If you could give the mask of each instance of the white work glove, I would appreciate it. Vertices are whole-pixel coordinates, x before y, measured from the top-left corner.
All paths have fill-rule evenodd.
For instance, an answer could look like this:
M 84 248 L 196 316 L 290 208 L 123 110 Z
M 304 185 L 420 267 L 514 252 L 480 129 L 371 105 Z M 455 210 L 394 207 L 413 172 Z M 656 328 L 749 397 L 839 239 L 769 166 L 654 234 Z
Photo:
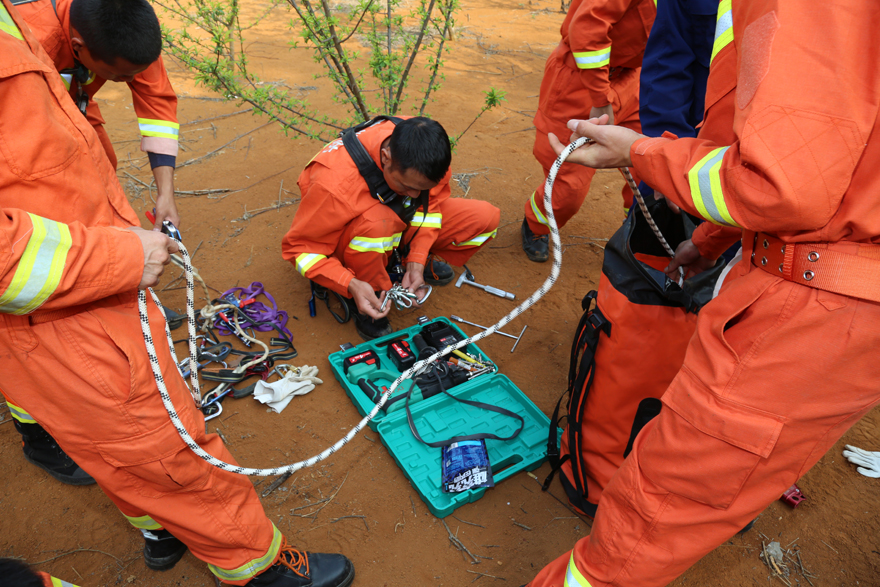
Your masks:
M 294 397 L 304 395 L 312 391 L 316 385 L 324 382 L 317 377 L 318 366 L 305 366 L 288 370 L 283 378 L 271 383 L 263 381 L 257 382 L 254 393 L 254 398 L 272 408 L 276 413 L 280 413 L 290 402 Z
M 847 444 L 845 449 L 842 454 L 846 458 L 852 463 L 858 466 L 857 471 L 864 476 L 872 478 L 880 478 L 880 452 L 870 452 Z

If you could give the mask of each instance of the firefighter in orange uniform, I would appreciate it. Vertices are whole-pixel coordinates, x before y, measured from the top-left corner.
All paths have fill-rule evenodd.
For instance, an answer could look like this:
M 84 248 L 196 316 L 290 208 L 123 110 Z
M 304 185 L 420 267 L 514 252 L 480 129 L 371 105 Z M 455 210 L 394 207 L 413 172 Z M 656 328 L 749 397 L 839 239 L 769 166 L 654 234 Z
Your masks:
M 549 133 L 567 137 L 566 121 L 573 118 L 595 117 L 605 114 L 615 123 L 640 132 L 638 110 L 640 68 L 648 36 L 656 14 L 655 0 L 572 0 L 566 17 L 561 27 L 562 40 L 547 61 L 541 86 L 538 108 L 534 119 L 536 134 L 533 154 L 544 170 L 545 178 L 556 157 L 547 138 Z M 561 229 L 579 209 L 588 192 L 595 170 L 573 165 L 563 165 L 554 182 L 553 210 L 557 224 Z M 525 214 L 522 226 L 522 246 L 529 259 L 536 262 L 545 262 L 549 256 L 548 232 L 543 200 L 543 182 L 524 204 Z M 623 192 L 624 208 L 628 210 L 632 201 L 632 191 L 625 185 Z
M 387 318 L 391 303 L 382 311 L 379 292 L 389 290 L 393 284 L 387 267 L 399 267 L 402 286 L 415 293 L 425 282 L 435 285 L 448 284 L 454 276 L 453 269 L 433 256 L 438 254 L 454 265 L 462 265 L 496 235 L 501 211 L 487 202 L 450 197 L 451 149 L 447 134 L 440 124 L 427 118 L 394 117 L 386 120 L 376 120 L 350 136 L 357 137 L 364 150 L 362 163 L 375 173 L 372 189 L 386 194 L 373 197 L 367 178 L 361 172 L 343 139 L 333 141 L 314 157 L 300 176 L 298 183 L 303 197 L 289 230 L 282 242 L 282 254 L 304 277 L 349 299 L 354 313 L 357 331 L 366 341 L 393 331 Z
M 51 60 L 8 1 L 0 4 L 0 253 L 0 385 L 11 401 L 34 416 L 74 460 L 83 465 L 130 522 L 145 534 L 145 563 L 156 571 L 173 567 L 189 547 L 223 581 L 233 585 L 301 587 L 314 584 L 348 586 L 355 570 L 345 556 L 303 553 L 286 545 L 280 532 L 267 517 L 249 479 L 210 466 L 186 446 L 165 411 L 148 360 L 137 307 L 137 290 L 155 284 L 176 245 L 162 233 L 142 230 L 96 134 L 72 102 Z M 204 422 L 176 368 L 168 347 L 157 343 L 158 358 L 170 396 L 187 430 L 205 450 L 226 462 L 235 462 L 217 435 L 206 435 Z M 164 315 L 160 307 L 148 303 L 154 341 L 165 341 Z
M 85 114 L 90 124 L 94 127 L 113 166 L 117 166 L 117 157 L 104 126 L 105 122 L 94 97 L 107 81 L 126 83 L 129 87 L 141 137 L 140 149 L 147 153 L 156 183 L 156 227 L 160 227 L 165 219 L 180 227 L 180 219 L 174 200 L 174 171 L 178 149 L 177 97 L 173 89 L 160 54 L 162 43 L 160 25 L 147 0 L 122 0 L 129 10 L 123 15 L 116 15 L 113 8 L 121 0 L 12 0 L 14 4 L 54 63 L 75 102 L 81 107 L 87 104 Z M 120 32 L 134 28 L 136 35 L 127 35 Z
M 734 141 L 728 145 L 704 139 L 647 138 L 619 127 L 572 121 L 577 134 L 598 141 L 573 155 L 575 162 L 601 168 L 633 165 L 646 182 L 682 208 L 720 225 L 743 230 L 743 261 L 735 265 L 716 299 L 702 310 L 681 370 L 663 397 L 664 410 L 638 435 L 632 452 L 603 493 L 591 535 L 540 572 L 530 587 L 662 586 L 669 583 L 708 552 L 736 533 L 810 469 L 853 424 L 880 402 L 880 368 L 871 350 L 880 346 L 880 216 L 876 205 L 880 187 L 880 94 L 875 63 L 863 57 L 880 53 L 880 41 L 875 32 L 880 6 L 855 0 L 840 0 L 819 11 L 807 0 L 724 0 L 720 5 L 715 48 L 726 47 L 728 62 L 712 63 L 708 92 L 716 91 L 717 102 L 707 100 L 706 131 L 718 125 L 733 129 Z
M 166 218 L 179 227 L 180 221 L 174 200 L 173 174 L 178 148 L 177 100 L 160 57 L 161 33 L 155 13 L 146 0 L 125 0 L 127 10 L 121 17 L 113 12 L 113 3 L 106 0 L 12 0 L 49 55 L 78 106 L 86 109 L 84 114 L 97 133 L 112 164 L 116 167 L 116 157 L 94 95 L 108 80 L 128 83 L 142 136 L 141 149 L 147 152 L 157 187 L 156 207 L 157 229 Z M 66 484 L 81 485 L 94 483 L 93 479 L 65 454 L 32 416 L 20 407 L 8 402 L 17 430 L 21 433 L 25 458 Z

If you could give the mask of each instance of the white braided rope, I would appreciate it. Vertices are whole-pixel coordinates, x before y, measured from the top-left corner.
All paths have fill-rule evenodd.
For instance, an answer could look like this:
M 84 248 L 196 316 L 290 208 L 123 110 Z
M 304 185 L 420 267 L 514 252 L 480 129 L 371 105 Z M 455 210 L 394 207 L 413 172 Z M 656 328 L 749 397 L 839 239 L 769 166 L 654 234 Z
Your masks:
M 180 420 L 165 386 L 152 338 L 147 312 L 145 291 L 139 292 L 139 310 L 144 337 L 151 365 L 163 403 L 176 429 L 189 448 L 205 461 L 223 470 L 244 475 L 263 476 L 274 476 L 297 471 L 326 459 L 351 441 L 379 412 L 399 385 L 431 362 L 449 354 L 453 351 L 483 339 L 501 329 L 532 306 L 552 288 L 560 273 L 562 252 L 558 229 L 552 207 L 552 187 L 560 167 L 573 151 L 587 143 L 587 139 L 580 138 L 566 147 L 551 167 L 545 183 L 544 201 L 553 253 L 553 260 L 550 274 L 541 286 L 527 299 L 493 325 L 479 333 L 444 349 L 425 359 L 421 360 L 404 372 L 390 385 L 370 412 L 341 439 L 318 455 L 292 464 L 272 468 L 258 469 L 229 464 L 207 453 L 192 439 Z M 194 285 L 188 251 L 178 242 L 184 260 L 187 284 L 187 319 L 189 330 L 190 365 L 194 399 L 200 404 L 200 395 L 197 378 L 195 338 Z M 637 190 L 630 174 L 628 178 L 636 194 Z M 161 308 L 155 294 L 150 290 L 154 302 Z M 171 339 L 166 325 L 170 345 Z

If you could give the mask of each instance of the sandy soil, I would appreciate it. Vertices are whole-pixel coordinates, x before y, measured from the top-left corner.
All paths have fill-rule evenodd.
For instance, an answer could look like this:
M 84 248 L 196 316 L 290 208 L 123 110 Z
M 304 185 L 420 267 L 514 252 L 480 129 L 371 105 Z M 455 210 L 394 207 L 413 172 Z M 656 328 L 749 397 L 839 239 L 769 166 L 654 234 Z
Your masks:
M 224 415 L 209 424 L 223 433 L 233 454 L 245 465 L 268 466 L 301 460 L 331 445 L 360 418 L 329 370 L 327 358 L 342 342 L 359 342 L 352 323 L 339 327 L 321 304 L 316 319 L 307 315 L 308 284 L 280 255 L 280 242 L 296 210 L 298 173 L 321 145 L 306 139 L 292 140 L 234 103 L 223 103 L 194 84 L 191 76 L 175 62 L 167 63 L 179 94 L 182 146 L 176 178 L 178 190 L 229 189 L 234 193 L 195 197 L 180 195 L 183 235 L 191 250 L 201 244 L 194 262 L 210 285 L 221 290 L 259 280 L 294 317 L 290 325 L 299 354 L 294 364 L 318 364 L 325 383 L 278 415 L 250 399 L 226 402 Z M 268 514 L 294 544 L 310 550 L 346 553 L 356 564 L 358 585 L 381 586 L 499 584 L 519 586 L 590 531 L 589 523 L 577 518 L 558 501 L 564 495 L 557 481 L 546 494 L 532 477 L 519 473 L 446 519 L 450 529 L 481 562 L 473 564 L 450 543 L 445 525 L 431 514 L 371 430 L 319 466 L 302 471 L 263 500 Z M 469 265 L 480 281 L 526 296 L 541 283 L 550 267 L 527 262 L 518 243 L 524 201 L 543 177 L 532 155 L 532 120 L 545 58 L 556 44 L 562 16 L 555 0 L 520 3 L 510 0 L 463 0 L 457 33 L 445 67 L 446 80 L 429 111 L 451 134 L 460 132 L 473 119 L 489 86 L 507 90 L 507 103 L 483 116 L 462 140 L 454 158 L 454 195 L 490 201 L 503 211 L 498 238 Z M 215 582 L 203 563 L 188 554 L 173 570 L 159 575 L 146 569 L 141 556 L 142 540 L 96 486 L 81 488 L 63 486 L 23 460 L 17 435 L 7 416 L 0 428 L 0 463 L 2 467 L 0 556 L 21 556 L 49 572 L 85 587 L 116 584 L 210 586 Z M 876 410 L 852 429 L 799 483 L 808 499 L 795 510 L 777 501 L 759 518 L 754 530 L 715 549 L 673 585 L 764 585 L 775 582 L 759 558 L 763 539 L 799 547 L 804 566 L 817 576 L 812 585 L 880 585 L 878 482 L 860 476 L 839 454 L 844 442 L 875 449 L 880 447 L 879 415 Z M 582 296 L 597 285 L 603 252 L 582 237 L 608 238 L 620 223 L 618 174 L 599 173 L 581 212 L 563 229 L 563 275 L 548 296 L 509 328 L 530 327 L 514 356 L 506 339 L 489 339 L 481 345 L 506 374 L 548 415 L 565 386 L 568 351 Z M 284 11 L 278 11 L 249 37 L 248 53 L 265 81 L 283 80 L 318 104 L 330 104 L 328 85 L 312 79 L 318 70 L 305 50 L 288 49 Z M 140 213 L 153 207 L 142 182 L 150 183 L 149 165 L 137 148 L 137 128 L 127 88 L 110 85 L 98 96 L 120 159 L 119 178 Z M 414 324 L 418 315 L 457 315 L 486 324 L 510 310 L 511 303 L 469 288 L 437 290 L 424 311 L 394 313 L 393 324 L 400 328 Z M 184 291 L 176 284 L 159 294 L 168 306 L 184 308 Z M 334 499 L 312 517 L 302 517 L 308 505 L 333 494 Z M 170 269 L 157 291 L 170 284 L 180 272 Z M 280 201 L 291 205 L 256 214 Z M 541 481 L 550 469 L 545 465 L 535 473 Z M 792 585 L 808 585 L 802 577 L 792 578 Z

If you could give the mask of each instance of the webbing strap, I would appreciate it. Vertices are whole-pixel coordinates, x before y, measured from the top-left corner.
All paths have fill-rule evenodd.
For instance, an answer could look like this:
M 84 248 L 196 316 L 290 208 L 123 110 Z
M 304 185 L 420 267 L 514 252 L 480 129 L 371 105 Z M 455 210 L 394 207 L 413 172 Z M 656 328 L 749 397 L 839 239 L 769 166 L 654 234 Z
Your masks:
M 858 243 L 858 251 L 854 254 L 829 248 L 829 243 L 786 243 L 774 236 L 763 233 L 754 233 L 754 246 L 751 259 L 753 264 L 771 274 L 804 286 L 865 300 L 880 302 L 880 245 Z
M 542 486 L 542 490 L 547 490 L 556 473 L 566 461 L 571 460 L 572 474 L 578 494 L 586 501 L 588 493 L 586 484 L 582 482 L 582 471 L 585 467 L 580 449 L 581 424 L 585 403 L 595 375 L 595 354 L 602 331 L 609 337 L 611 324 L 603 315 L 597 306 L 591 309 L 591 305 L 597 299 L 597 291 L 590 291 L 581 302 L 584 310 L 572 345 L 568 389 L 559 399 L 553 413 L 548 438 L 548 459 L 551 465 L 551 470 Z M 570 453 L 560 458 L 560 450 L 557 439 L 558 424 L 564 417 L 567 421 L 567 426 Z M 562 401 L 567 392 L 569 396 L 568 415 L 560 418 L 559 412 Z

